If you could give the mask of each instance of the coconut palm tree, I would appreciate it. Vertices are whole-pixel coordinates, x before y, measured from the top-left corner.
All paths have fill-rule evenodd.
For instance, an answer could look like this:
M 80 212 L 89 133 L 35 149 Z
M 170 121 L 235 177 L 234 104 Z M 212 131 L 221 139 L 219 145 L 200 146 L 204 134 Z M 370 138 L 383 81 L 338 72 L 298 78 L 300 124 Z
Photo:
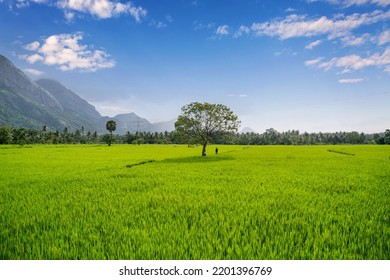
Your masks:
M 109 122 L 108 120 L 106 124 L 106 128 L 110 133 L 110 138 L 109 136 L 108 146 L 111 146 L 112 140 L 112 132 L 116 130 L 116 122 L 113 120 L 109 120 Z

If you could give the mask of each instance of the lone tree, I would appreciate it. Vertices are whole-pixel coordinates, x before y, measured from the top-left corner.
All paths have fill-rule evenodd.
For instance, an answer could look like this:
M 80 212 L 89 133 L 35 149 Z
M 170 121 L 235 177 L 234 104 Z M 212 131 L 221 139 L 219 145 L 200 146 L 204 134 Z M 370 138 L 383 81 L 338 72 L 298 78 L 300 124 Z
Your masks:
M 108 146 L 111 146 L 113 136 L 112 138 L 112 132 L 116 130 L 116 122 L 114 120 L 110 120 L 108 121 L 107 121 L 106 125 L 106 129 L 110 132 L 110 136 L 108 140 Z
M 203 144 L 202 156 L 206 156 L 206 149 L 207 145 L 215 135 L 222 133 L 236 132 L 240 124 L 238 118 L 227 106 L 220 104 L 214 104 L 194 102 L 181 107 L 182 112 L 175 124 L 175 128 L 178 133 L 188 138 L 193 143 Z

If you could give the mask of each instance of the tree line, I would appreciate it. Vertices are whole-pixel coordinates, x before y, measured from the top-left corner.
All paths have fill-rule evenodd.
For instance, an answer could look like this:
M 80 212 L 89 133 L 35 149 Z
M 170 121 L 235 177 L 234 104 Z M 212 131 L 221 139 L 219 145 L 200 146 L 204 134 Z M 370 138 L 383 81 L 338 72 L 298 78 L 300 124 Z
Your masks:
M 45 126 L 41 129 L 15 128 L 8 126 L 0 126 L 0 144 L 17 144 L 21 145 L 28 144 L 96 144 L 108 143 L 133 144 L 184 144 L 195 145 L 197 144 L 176 131 L 168 132 L 140 132 L 132 133 L 128 132 L 124 135 L 114 134 L 99 134 L 95 131 L 86 131 L 83 127 L 72 131 L 65 127 L 62 131 L 48 131 Z M 252 132 L 246 133 L 218 133 L 213 136 L 209 143 L 218 144 L 261 145 L 309 145 L 328 144 L 332 145 L 341 144 L 390 144 L 390 128 L 381 133 L 366 134 L 354 131 L 350 132 L 318 133 L 299 132 L 298 130 L 291 130 L 284 132 L 279 132 L 271 127 L 262 133 L 256 133 Z

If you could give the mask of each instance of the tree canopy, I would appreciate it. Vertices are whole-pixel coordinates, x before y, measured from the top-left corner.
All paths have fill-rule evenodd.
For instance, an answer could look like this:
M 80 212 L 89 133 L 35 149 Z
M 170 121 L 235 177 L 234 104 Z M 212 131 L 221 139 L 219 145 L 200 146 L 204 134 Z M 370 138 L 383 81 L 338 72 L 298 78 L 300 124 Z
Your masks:
M 228 133 L 237 132 L 240 122 L 235 114 L 227 106 L 220 104 L 215 104 L 194 102 L 180 108 L 182 112 L 175 124 L 176 132 L 186 138 L 188 142 L 199 144 L 203 144 L 202 156 L 206 156 L 206 148 L 208 143 L 217 135 L 223 133 Z
M 106 125 L 106 129 L 110 132 L 110 136 L 108 140 L 108 145 L 111 146 L 113 136 L 112 138 L 112 132 L 116 130 L 116 122 L 114 120 L 110 120 L 108 121 L 107 121 Z

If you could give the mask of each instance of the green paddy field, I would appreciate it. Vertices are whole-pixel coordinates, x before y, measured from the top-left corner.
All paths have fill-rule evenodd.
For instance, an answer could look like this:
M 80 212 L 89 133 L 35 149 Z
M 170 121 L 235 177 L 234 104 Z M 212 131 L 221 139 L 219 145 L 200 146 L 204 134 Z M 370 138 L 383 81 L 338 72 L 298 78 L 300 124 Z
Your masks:
M 280 259 L 284 260 L 309 259 L 390 260 L 390 146 L 219 146 L 219 155 L 212 154 L 216 146 L 209 146 L 207 157 L 200 157 L 201 147 L 190 148 L 183 145 L 114 145 L 110 147 L 102 145 L 55 145 L 11 146 L 0 146 L 0 259 L 93 259 L 156 259 L 160 260 L 179 259 L 235 259 Z

